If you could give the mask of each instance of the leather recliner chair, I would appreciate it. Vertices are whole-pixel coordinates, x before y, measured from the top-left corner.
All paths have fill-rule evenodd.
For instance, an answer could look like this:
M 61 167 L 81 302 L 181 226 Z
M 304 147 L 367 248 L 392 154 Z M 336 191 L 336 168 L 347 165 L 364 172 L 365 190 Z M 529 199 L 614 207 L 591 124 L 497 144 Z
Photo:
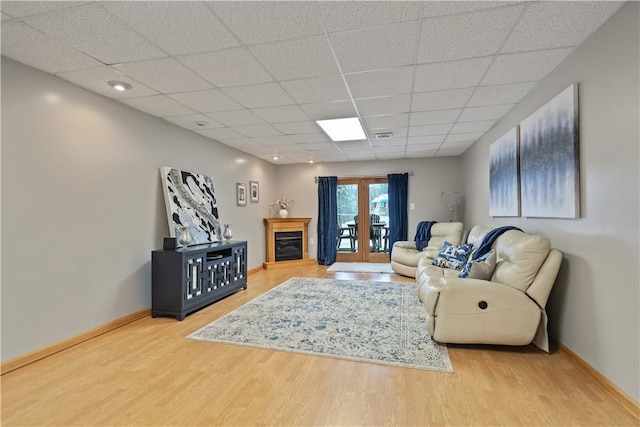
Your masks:
M 410 277 L 416 277 L 416 270 L 420 259 L 425 257 L 430 261 L 434 259 L 438 253 L 444 241 L 457 245 L 462 242 L 463 228 L 463 223 L 459 222 L 445 222 L 433 224 L 431 228 L 431 238 L 426 246 L 422 251 L 418 251 L 414 241 L 396 241 L 393 246 L 391 254 L 391 266 L 394 271 L 399 274 Z
M 426 309 L 428 332 L 437 342 L 469 344 L 527 345 L 531 343 L 548 352 L 547 318 L 545 307 L 562 261 L 562 252 L 551 248 L 549 240 L 541 236 L 528 234 L 517 230 L 509 230 L 499 236 L 491 247 L 496 253 L 496 266 L 489 280 L 458 278 L 459 271 L 435 266 L 426 258 L 420 260 L 417 270 L 416 280 L 420 299 Z M 474 226 L 466 242 L 478 247 L 490 228 L 483 226 Z

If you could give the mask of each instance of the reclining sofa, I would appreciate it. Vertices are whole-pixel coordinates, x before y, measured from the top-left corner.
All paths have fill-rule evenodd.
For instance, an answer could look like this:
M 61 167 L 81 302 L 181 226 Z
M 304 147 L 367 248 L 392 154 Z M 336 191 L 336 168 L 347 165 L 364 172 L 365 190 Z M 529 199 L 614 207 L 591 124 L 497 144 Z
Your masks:
M 425 256 L 432 259 L 437 255 L 444 241 L 447 241 L 455 245 L 462 243 L 463 225 L 461 222 L 444 222 L 442 223 L 436 223 L 431 226 L 431 238 L 425 248 L 421 251 L 417 250 L 415 241 L 398 241 L 393 244 L 391 255 L 391 267 L 397 273 L 406 276 L 415 278 L 419 260 Z
M 531 343 L 548 352 L 547 318 L 545 306 L 560 267 L 562 256 L 561 252 L 551 248 L 549 240 L 545 237 L 528 234 L 518 230 L 509 230 L 500 235 L 491 247 L 495 254 L 495 268 L 487 280 L 472 278 L 459 278 L 460 271 L 433 265 L 432 258 L 424 256 L 419 260 L 416 273 L 416 281 L 420 300 L 426 309 L 428 333 L 438 342 L 451 343 L 515 345 L 527 345 Z M 491 228 L 477 225 L 470 231 L 467 242 L 477 248 Z

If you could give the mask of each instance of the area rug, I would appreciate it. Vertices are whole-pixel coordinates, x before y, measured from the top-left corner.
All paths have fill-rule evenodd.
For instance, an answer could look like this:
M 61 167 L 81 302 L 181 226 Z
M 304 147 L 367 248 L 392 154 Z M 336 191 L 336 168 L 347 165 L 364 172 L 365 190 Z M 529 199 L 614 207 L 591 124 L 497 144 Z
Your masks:
M 354 272 L 377 273 L 394 273 L 391 267 L 390 263 L 376 263 L 354 262 L 336 262 L 329 267 L 327 271 L 330 272 Z
M 426 330 L 425 311 L 418 299 L 414 283 L 402 283 L 306 278 L 293 278 L 188 336 L 193 339 L 323 356 L 396 366 L 445 372 L 453 372 L 446 346 L 432 341 Z

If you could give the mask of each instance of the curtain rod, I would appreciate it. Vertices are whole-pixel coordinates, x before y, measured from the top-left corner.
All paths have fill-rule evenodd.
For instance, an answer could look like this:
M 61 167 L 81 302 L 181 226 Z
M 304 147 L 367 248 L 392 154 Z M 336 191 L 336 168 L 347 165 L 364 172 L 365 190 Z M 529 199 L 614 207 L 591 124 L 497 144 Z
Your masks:
M 340 178 L 358 178 L 362 179 L 373 178 L 383 177 L 387 175 L 375 175 L 363 176 L 361 175 L 357 176 L 341 175 Z M 415 174 L 411 171 L 407 172 L 398 172 L 401 173 L 407 173 L 409 176 L 413 176 Z M 314 181 L 317 185 L 318 181 L 318 176 L 314 176 Z

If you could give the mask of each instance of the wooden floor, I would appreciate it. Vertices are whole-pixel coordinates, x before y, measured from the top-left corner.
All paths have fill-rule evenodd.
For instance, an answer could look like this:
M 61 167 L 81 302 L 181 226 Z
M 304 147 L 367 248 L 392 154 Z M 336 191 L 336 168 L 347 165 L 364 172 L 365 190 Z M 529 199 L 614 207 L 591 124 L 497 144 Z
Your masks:
M 590 377 L 578 370 L 559 353 L 546 354 L 531 346 L 520 348 L 477 346 L 448 346 L 455 373 L 451 374 L 280 352 L 185 339 L 187 335 L 275 286 L 290 277 L 298 276 L 391 281 L 411 281 L 395 275 L 377 274 L 327 273 L 325 267 L 313 266 L 296 269 L 261 271 L 249 276 L 249 288 L 195 313 L 181 322 L 166 318 L 145 318 L 2 376 L 2 426 L 107 426 L 183 426 L 328 425 L 332 426 L 381 425 L 410 426 L 446 425 L 609 426 L 617 425 L 634 426 L 639 422 Z

